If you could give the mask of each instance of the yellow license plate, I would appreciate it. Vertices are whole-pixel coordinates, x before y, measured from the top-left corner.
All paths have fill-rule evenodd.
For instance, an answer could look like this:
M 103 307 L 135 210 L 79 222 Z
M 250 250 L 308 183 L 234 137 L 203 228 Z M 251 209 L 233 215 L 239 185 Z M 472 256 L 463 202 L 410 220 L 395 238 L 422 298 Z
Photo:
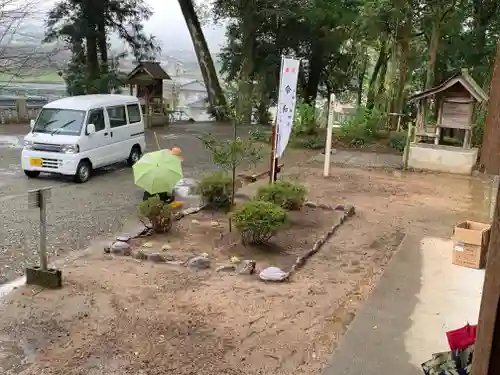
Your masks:
M 40 167 L 42 166 L 42 159 L 38 158 L 30 158 L 30 164 L 31 166 Z

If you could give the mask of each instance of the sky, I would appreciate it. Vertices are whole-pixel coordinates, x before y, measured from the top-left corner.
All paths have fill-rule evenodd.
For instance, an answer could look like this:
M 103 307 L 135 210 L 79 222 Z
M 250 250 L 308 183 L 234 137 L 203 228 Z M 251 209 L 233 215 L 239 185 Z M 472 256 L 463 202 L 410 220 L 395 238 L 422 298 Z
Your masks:
M 161 41 L 162 47 L 162 51 L 167 52 L 170 50 L 193 50 L 192 42 L 178 2 L 178 0 L 145 0 L 146 3 L 150 5 L 154 13 L 151 19 L 144 24 L 147 32 L 154 35 Z M 204 32 L 207 42 L 212 53 L 218 53 L 225 38 L 224 35 L 225 29 L 219 26 L 208 25 L 204 27 Z M 57 1 L 51 0 L 38 0 L 38 5 L 37 9 L 49 10 Z M 22 4 L 34 0 L 13 0 Z M 210 0 L 197 0 L 198 3 L 208 2 Z M 121 46 L 115 46 L 118 50 Z M 45 18 L 38 16 L 39 19 Z
M 162 49 L 166 51 L 173 49 L 192 49 L 192 42 L 186 25 L 179 5 L 177 0 L 145 0 L 154 9 L 154 15 L 145 26 L 147 30 L 161 40 L 163 45 Z M 210 25 L 204 28 L 204 33 L 211 51 L 216 52 L 220 49 L 220 45 L 224 42 L 224 28 Z

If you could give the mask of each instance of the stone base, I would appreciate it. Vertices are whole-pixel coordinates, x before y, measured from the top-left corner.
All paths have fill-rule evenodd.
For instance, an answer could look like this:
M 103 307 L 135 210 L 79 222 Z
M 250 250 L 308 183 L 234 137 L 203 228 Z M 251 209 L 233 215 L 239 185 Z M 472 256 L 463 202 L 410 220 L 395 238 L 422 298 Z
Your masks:
M 51 289 L 58 289 L 62 287 L 62 271 L 54 269 L 43 270 L 39 267 L 27 267 L 26 270 L 26 285 L 36 285 Z
M 471 175 L 477 160 L 478 153 L 478 149 L 474 148 L 470 149 L 464 149 L 460 147 L 428 144 L 411 144 L 408 159 L 408 167 L 412 169 L 433 171 L 456 174 Z

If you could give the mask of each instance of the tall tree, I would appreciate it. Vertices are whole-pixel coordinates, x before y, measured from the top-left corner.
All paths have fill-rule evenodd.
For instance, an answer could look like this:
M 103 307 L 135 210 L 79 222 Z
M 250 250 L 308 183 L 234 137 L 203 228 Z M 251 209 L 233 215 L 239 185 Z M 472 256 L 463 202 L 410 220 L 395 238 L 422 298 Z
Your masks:
M 58 39 L 66 43 L 72 52 L 72 59 L 64 75 L 70 94 L 94 93 L 109 93 L 117 84 L 117 65 L 115 59 L 121 56 L 113 56 L 110 61 L 108 35 L 112 32 L 117 32 L 120 38 L 129 44 L 135 57 L 139 60 L 144 57 L 153 55 L 159 50 L 154 37 L 144 34 L 143 21 L 149 19 L 152 13 L 142 0 L 61 0 L 51 9 L 46 25 L 46 42 L 51 42 Z
M 192 0 L 178 0 L 187 26 L 190 33 L 191 37 L 208 94 L 208 98 L 212 113 L 217 121 L 224 121 L 228 120 L 226 99 L 222 90 L 206 40 Z
M 495 60 L 491 82 L 487 116 L 484 131 L 483 142 L 481 150 L 480 163 L 486 173 L 491 174 L 500 174 L 500 39 L 498 40 L 497 52 Z

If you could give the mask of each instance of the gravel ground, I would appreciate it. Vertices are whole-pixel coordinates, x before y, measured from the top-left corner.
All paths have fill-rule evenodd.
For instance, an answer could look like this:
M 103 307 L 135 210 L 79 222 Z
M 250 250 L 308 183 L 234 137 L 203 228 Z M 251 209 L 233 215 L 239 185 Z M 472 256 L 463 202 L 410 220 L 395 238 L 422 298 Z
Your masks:
M 325 204 L 349 203 L 355 206 L 356 214 L 339 228 L 328 242 L 286 283 L 264 283 L 251 276 L 214 271 L 221 262 L 227 265 L 229 247 L 220 234 L 227 233 L 227 221 L 220 215 L 204 212 L 181 220 L 169 234 L 138 240 L 134 244 L 148 252 L 158 252 L 174 259 L 169 265 L 103 253 L 101 245 L 93 246 L 63 268 L 65 287 L 59 290 L 43 291 L 39 287 L 22 286 L 3 299 L 0 309 L 0 373 L 22 375 L 214 375 L 318 375 L 326 365 L 357 312 L 368 296 L 405 233 L 421 236 L 449 237 L 456 222 L 465 219 L 484 221 L 488 211 L 484 204 L 489 185 L 478 178 L 415 173 L 401 173 L 332 167 L 330 178 L 324 178 L 321 163 L 305 163 L 300 167 L 285 168 L 285 178 L 302 180 L 309 188 L 308 200 Z M 247 248 L 245 255 L 257 260 L 257 270 L 275 262 L 277 258 L 286 258 L 290 248 L 277 254 L 276 247 L 267 247 L 266 251 Z M 212 265 L 211 269 L 195 270 L 175 263 L 206 251 Z M 241 192 L 251 197 L 257 184 L 244 186 Z M 322 233 L 316 224 L 310 227 L 313 236 Z M 271 241 L 278 245 L 286 245 L 279 235 Z
M 92 239 L 119 231 L 136 212 L 136 204 L 142 199 L 142 193 L 133 183 L 131 170 L 124 165 L 120 165 L 98 172 L 88 183 L 81 185 L 75 184 L 71 180 L 53 176 L 44 176 L 34 180 L 28 180 L 20 168 L 20 158 L 23 135 L 28 132 L 28 127 L 20 125 L 1 125 L 0 130 L 0 209 L 2 221 L 0 228 L 0 284 L 23 274 L 24 266 L 37 264 L 38 219 L 38 211 L 27 207 L 27 190 L 48 186 L 53 186 L 52 200 L 48 209 L 48 248 L 51 256 L 62 256 L 71 251 L 86 247 Z M 161 148 L 179 146 L 183 151 L 185 177 L 196 178 L 214 168 L 210 160 L 210 155 L 196 136 L 209 132 L 221 139 L 230 137 L 233 129 L 226 125 L 206 124 L 193 124 L 173 125 L 168 128 L 155 129 Z M 147 141 L 149 150 L 153 150 L 157 147 L 153 132 L 147 132 Z M 241 134 L 248 134 L 248 129 L 240 128 Z

